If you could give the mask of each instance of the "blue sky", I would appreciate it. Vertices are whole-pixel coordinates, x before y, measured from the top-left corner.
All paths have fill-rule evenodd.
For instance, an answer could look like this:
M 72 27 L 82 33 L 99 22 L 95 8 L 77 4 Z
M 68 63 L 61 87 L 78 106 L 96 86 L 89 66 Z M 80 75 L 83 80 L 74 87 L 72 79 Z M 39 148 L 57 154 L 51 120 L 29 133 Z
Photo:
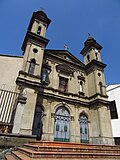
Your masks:
M 52 49 L 63 49 L 64 44 L 67 44 L 69 47 L 69 51 L 82 61 L 83 61 L 83 57 L 79 54 L 83 47 L 84 42 L 87 38 L 89 32 L 97 41 L 97 42 L 103 46 L 101 53 L 102 61 L 107 64 L 107 68 L 105 70 L 106 84 L 120 83 L 120 22 L 120 0 L 58 0 L 0 0 L 0 53 L 3 54 L 22 55 L 21 47 L 31 16 L 33 12 L 44 8 L 44 10 L 48 16 L 52 21 L 47 31 L 46 37 L 50 40 L 49 44 L 48 44 L 47 48 Z

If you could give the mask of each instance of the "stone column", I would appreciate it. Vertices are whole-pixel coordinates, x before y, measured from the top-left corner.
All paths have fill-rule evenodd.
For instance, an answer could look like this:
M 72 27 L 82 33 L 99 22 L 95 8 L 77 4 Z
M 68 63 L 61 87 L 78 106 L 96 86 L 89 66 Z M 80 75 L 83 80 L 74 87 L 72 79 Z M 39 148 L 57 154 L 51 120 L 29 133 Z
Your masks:
M 99 117 L 100 129 L 100 133 L 101 133 L 99 138 L 100 140 L 100 144 L 114 144 L 114 142 L 112 132 L 111 124 L 109 114 L 109 112 L 106 106 L 101 106 L 103 107 L 99 107 L 98 111 L 99 113 Z
M 74 141 L 78 143 L 80 142 L 80 124 L 79 117 L 78 106 L 75 106 L 75 122 L 74 120 L 75 125 L 75 129 L 76 133 L 75 131 L 75 136 L 76 136 Z
M 20 130 L 22 118 L 23 113 L 26 101 L 27 98 L 21 95 L 18 97 L 18 101 L 15 115 L 13 127 L 12 133 L 18 133 L 16 134 L 20 133 Z
M 26 94 L 27 100 L 24 108 L 24 112 L 22 116 L 21 126 L 20 130 L 20 134 L 31 135 L 32 135 L 32 129 L 34 117 L 35 110 L 37 97 L 37 93 L 32 89 L 28 88 L 24 89 L 26 90 Z

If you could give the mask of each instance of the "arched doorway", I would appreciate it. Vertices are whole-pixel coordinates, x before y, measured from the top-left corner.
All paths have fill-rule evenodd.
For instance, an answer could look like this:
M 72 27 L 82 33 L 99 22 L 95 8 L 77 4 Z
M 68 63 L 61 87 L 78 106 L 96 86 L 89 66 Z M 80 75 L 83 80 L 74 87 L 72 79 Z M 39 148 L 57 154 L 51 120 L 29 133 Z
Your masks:
M 54 130 L 54 139 L 55 141 L 59 141 L 68 142 L 70 139 L 70 114 L 68 110 L 63 106 L 59 107 L 56 111 L 55 115 Z
M 37 139 L 39 139 L 40 141 L 43 131 L 43 124 L 42 120 L 43 114 L 44 111 L 42 106 L 41 105 L 37 105 L 35 111 L 33 125 L 32 131 L 32 135 L 37 135 Z
M 89 133 L 88 122 L 88 118 L 85 114 L 81 114 L 80 117 L 80 142 L 83 143 L 88 143 L 89 141 Z

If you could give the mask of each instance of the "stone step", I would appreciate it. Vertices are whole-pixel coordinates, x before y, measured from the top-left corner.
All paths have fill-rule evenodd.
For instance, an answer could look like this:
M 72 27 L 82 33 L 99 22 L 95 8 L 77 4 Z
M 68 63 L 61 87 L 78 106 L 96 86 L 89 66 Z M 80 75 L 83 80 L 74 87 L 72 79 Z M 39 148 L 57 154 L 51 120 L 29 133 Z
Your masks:
M 12 155 L 7 155 L 5 156 L 5 160 L 33 160 L 32 158 L 28 157 L 26 157 L 16 151 L 14 152 L 17 152 L 13 154 L 17 155 L 16 158 Z M 70 160 L 70 158 L 56 158 L 58 159 L 54 158 L 50 158 L 47 160 L 62 160 L 60 159 L 65 160 Z M 109 158 L 111 159 L 104 158 L 106 159 L 102 158 L 97 158 L 97 160 L 120 160 L 119 158 L 117 159 Z M 46 158 L 34 158 L 34 160 L 42 160 L 46 160 Z M 85 158 L 79 158 L 81 159 L 77 158 L 74 158 L 74 160 L 85 160 Z M 93 159 L 89 158 L 88 160 L 96 160 L 96 158 L 91 158 Z
M 26 144 L 22 147 L 20 147 L 16 150 L 18 151 L 11 151 L 11 155 L 7 155 L 5 156 L 5 160 L 53 160 L 71 160 L 69 159 L 78 160 L 101 160 L 120 160 L 120 148 L 119 146 L 101 145 L 96 145 L 76 143 L 64 142 L 57 142 L 39 141 L 34 141 L 36 142 L 31 142 L 27 144 Z
M 113 149 L 109 148 L 108 149 L 100 148 L 85 148 L 85 146 L 76 147 L 72 146 L 73 147 L 65 146 L 60 147 L 62 146 L 41 146 L 29 144 L 25 144 L 24 147 L 32 150 L 39 151 L 47 151 L 45 152 L 51 151 L 55 151 L 64 152 L 62 151 L 67 152 L 83 152 L 87 153 L 85 152 L 100 153 L 119 153 L 120 155 L 120 149 L 115 149 L 111 148 Z
M 33 142 L 29 142 L 29 144 L 39 146 L 58 146 L 65 147 L 63 146 L 70 147 L 77 147 L 92 148 L 105 148 L 103 149 L 108 148 L 106 149 L 110 148 L 113 149 L 111 148 L 116 149 L 120 149 L 120 146 L 112 145 L 98 145 L 90 144 L 86 143 L 88 144 L 84 143 L 80 143 L 68 142 L 62 142 L 48 141 L 31 141 Z
M 5 159 L 3 160 L 33 160 L 33 158 L 31 158 L 23 154 L 18 151 L 13 151 L 12 154 L 8 155 L 5 155 Z M 42 159 L 36 158 L 34 159 L 37 160 L 47 160 L 44 158 L 40 158 Z M 49 158 L 49 160 L 50 160 L 50 159 Z M 51 158 L 51 160 L 52 160 L 52 159 Z M 58 160 L 58 159 L 57 158 L 57 160 Z
M 16 160 L 34 160 L 28 156 L 27 155 L 22 153 L 18 151 L 12 151 L 12 155 L 14 155 L 15 159 Z M 8 158 L 8 160 L 9 160 L 9 159 Z
M 16 158 L 11 154 L 7 155 L 5 155 L 5 160 L 16 160 Z
M 81 157 L 88 158 L 102 158 L 100 157 L 106 158 L 110 158 L 108 157 L 115 158 L 120 157 L 120 154 L 114 153 L 93 153 L 77 152 L 61 152 L 57 151 L 49 152 L 51 151 L 47 152 L 33 151 L 33 150 L 25 148 L 19 148 L 19 151 L 24 154 L 32 158 L 72 158 L 70 159 L 75 158 L 83 158 Z

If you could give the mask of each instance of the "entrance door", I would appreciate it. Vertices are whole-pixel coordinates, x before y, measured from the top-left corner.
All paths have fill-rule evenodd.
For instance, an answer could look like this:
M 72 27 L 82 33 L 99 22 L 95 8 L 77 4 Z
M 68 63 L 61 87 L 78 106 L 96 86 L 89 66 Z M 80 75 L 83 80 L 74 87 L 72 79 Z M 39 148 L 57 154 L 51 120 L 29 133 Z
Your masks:
M 89 142 L 89 138 L 88 127 L 88 119 L 86 115 L 82 114 L 80 117 L 80 139 L 81 143 L 88 143 Z
M 57 141 L 61 141 L 68 142 L 70 137 L 70 115 L 68 110 L 63 106 L 61 107 L 59 107 L 56 112 L 55 114 L 55 118 L 54 131 L 54 140 Z
M 35 111 L 33 124 L 32 135 L 37 135 L 37 139 L 39 139 L 40 140 L 42 135 L 42 131 L 43 125 L 42 120 L 43 114 L 43 110 L 42 106 L 38 105 L 37 104 Z

